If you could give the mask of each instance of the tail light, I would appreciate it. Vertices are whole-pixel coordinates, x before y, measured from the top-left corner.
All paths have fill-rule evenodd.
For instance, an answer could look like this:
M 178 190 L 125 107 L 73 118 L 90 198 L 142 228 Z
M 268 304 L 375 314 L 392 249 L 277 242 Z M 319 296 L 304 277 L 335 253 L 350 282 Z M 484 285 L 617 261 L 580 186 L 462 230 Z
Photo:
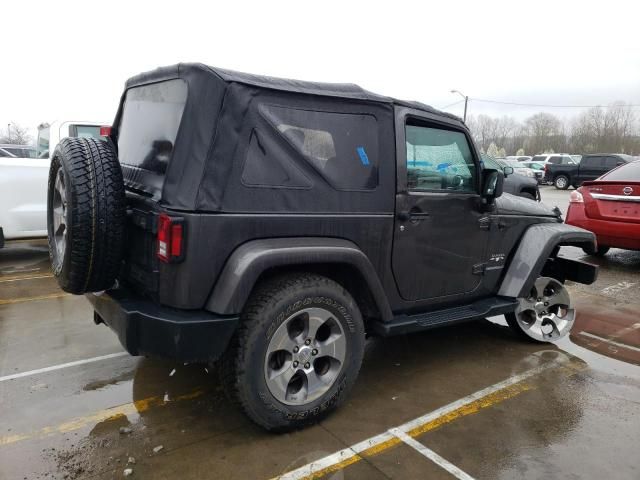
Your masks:
M 111 126 L 101 126 L 99 132 L 100 136 L 102 136 L 107 137 L 111 135 Z
M 165 263 L 176 263 L 184 260 L 184 248 L 185 228 L 184 219 L 177 217 L 172 217 L 163 213 L 158 217 L 157 248 L 157 256 L 159 260 Z
M 575 190 L 571 192 L 570 197 L 570 203 L 584 203 L 583 195 L 577 190 Z

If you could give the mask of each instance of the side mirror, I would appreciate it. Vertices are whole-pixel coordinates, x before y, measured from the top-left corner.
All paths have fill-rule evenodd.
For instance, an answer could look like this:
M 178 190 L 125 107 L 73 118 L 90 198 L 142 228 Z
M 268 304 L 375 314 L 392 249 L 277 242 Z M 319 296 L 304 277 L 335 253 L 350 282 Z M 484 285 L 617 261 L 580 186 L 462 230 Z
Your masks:
M 497 169 L 484 169 L 482 173 L 482 197 L 485 201 L 485 203 L 489 205 L 493 203 L 495 199 L 501 196 L 503 192 L 503 186 L 505 175 Z M 505 167 L 505 170 L 509 169 L 513 172 L 513 167 Z
M 504 176 L 506 177 L 514 173 L 514 168 L 510 166 L 506 166 L 504 167 L 503 168 Z

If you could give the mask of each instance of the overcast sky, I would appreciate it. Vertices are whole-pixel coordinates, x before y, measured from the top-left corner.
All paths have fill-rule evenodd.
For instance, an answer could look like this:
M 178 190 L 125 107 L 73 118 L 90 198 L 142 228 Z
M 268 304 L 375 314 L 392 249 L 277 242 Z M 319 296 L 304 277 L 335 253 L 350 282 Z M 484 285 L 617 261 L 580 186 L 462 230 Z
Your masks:
M 5 0 L 1 8 L 3 21 L 0 30 L 0 129 L 12 121 L 34 128 L 39 122 L 67 119 L 112 121 L 124 83 L 129 76 L 160 66 L 191 60 L 240 71 L 309 80 L 356 83 L 369 90 L 442 108 L 461 99 L 449 91 L 455 88 L 474 98 L 527 103 L 574 105 L 608 104 L 618 99 L 640 105 L 640 1 L 513 1 L 384 2 L 385 6 L 373 7 L 377 2 L 321 1 L 313 2 L 295 1 L 227 2 L 220 7 L 209 1 L 105 1 L 97 2 Z M 470 101 L 469 113 L 509 114 L 519 118 L 543 110 L 569 117 L 579 109 L 527 108 Z M 461 102 L 447 110 L 463 115 Z

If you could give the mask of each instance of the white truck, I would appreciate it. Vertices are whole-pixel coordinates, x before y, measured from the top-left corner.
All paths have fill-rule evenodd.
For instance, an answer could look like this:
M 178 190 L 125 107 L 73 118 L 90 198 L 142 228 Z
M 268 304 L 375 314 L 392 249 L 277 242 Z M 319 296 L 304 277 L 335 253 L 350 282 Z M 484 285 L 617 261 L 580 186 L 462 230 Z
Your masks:
M 82 121 L 56 121 L 49 124 L 43 124 L 39 126 L 36 146 L 37 152 L 36 158 L 5 156 L 0 157 L 0 249 L 6 240 L 47 236 L 47 223 L 46 219 L 47 205 L 46 199 L 50 157 L 59 141 L 66 137 L 90 137 L 99 138 L 106 135 L 109 123 Z

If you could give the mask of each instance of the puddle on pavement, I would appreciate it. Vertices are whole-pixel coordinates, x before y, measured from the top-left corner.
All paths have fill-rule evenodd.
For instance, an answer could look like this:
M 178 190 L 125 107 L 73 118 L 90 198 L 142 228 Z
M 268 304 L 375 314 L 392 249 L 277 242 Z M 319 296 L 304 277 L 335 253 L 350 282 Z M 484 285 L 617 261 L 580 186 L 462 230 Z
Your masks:
M 128 457 L 136 458 L 136 464 L 128 465 L 134 469 L 147 458 L 165 453 L 169 449 L 191 442 L 194 438 L 214 436 L 226 430 L 224 421 L 235 416 L 230 410 L 235 409 L 227 401 L 218 383 L 218 375 L 216 370 L 202 365 L 185 365 L 157 359 L 141 359 L 136 368 L 104 380 L 87 382 L 82 388 L 82 392 L 99 390 L 108 396 L 111 390 L 123 385 L 130 389 L 132 408 L 129 414 L 117 413 L 80 431 L 78 442 L 72 442 L 72 435 L 66 434 L 63 442 L 56 442 L 59 446 L 42 451 L 45 461 L 56 463 L 54 470 L 65 479 L 75 479 L 114 469 L 119 471 L 119 477 L 127 466 Z M 154 454 L 153 449 L 161 445 L 163 451 Z M 200 430 L 199 434 L 194 434 L 194 430 Z M 114 398 L 114 406 L 118 403 Z
M 50 272 L 48 248 L 46 240 L 31 240 L 27 241 L 8 241 L 4 248 L 0 249 L 0 280 L 4 277 L 11 277 L 16 275 L 46 273 Z

